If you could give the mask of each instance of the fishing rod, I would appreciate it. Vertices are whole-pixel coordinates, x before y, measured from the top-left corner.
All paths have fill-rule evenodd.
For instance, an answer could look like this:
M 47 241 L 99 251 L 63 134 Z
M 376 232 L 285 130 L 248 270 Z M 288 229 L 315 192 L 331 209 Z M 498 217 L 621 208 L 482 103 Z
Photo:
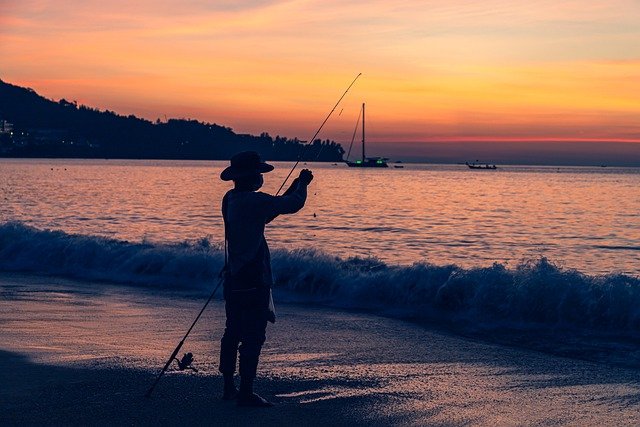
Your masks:
M 190 369 L 195 369 L 190 366 L 193 360 L 192 353 L 187 353 L 183 356 L 182 360 L 178 360 L 176 357 L 188 336 L 194 327 L 222 284 L 224 279 L 222 272 L 225 270 L 223 269 L 220 274 L 220 279 L 217 285 L 202 308 L 186 333 L 169 357 L 163 368 L 152 385 L 148 390 L 144 397 L 150 398 L 155 388 L 166 371 L 174 360 L 178 361 L 179 370 Z
M 226 246 L 226 232 L 225 234 L 225 264 L 220 273 L 220 280 L 182 339 L 178 344 L 170 356 L 154 382 L 148 390 L 144 397 L 150 398 L 155 388 L 171 364 L 174 360 L 178 361 L 179 370 L 190 369 L 195 369 L 190 366 L 193 361 L 193 354 L 187 353 L 183 356 L 182 360 L 178 360 L 176 356 L 184 344 L 185 341 L 207 307 L 224 281 L 224 277 L 223 273 L 226 269 L 227 265 Z M 362 73 L 359 73 L 354 79 L 344 92 L 327 116 L 311 139 L 311 141 L 314 141 L 339 104 Z M 301 160 L 306 151 L 311 144 L 307 144 L 305 148 L 289 173 L 286 177 L 275 196 L 277 196 Z
M 275 195 L 277 196 L 280 192 L 296 168 L 301 160 L 308 149 L 313 143 L 320 132 L 335 110 L 357 80 L 363 73 L 359 73 L 353 80 L 336 103 L 313 136 L 309 141 L 310 141 L 305 147 L 305 148 L 299 156 L 296 162 L 286 177 L 278 190 Z M 322 148 L 321 148 L 317 156 L 318 158 Z

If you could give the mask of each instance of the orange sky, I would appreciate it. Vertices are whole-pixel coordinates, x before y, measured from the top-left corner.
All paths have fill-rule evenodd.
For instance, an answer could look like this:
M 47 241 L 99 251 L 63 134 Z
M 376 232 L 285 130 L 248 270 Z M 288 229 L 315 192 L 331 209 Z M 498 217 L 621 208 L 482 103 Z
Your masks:
M 185 117 L 227 125 L 240 133 L 268 133 L 308 139 L 357 72 L 364 73 L 320 136 L 349 143 L 361 101 L 367 103 L 368 138 L 371 142 L 525 140 L 581 140 L 640 141 L 640 2 L 630 0 L 596 1 L 568 1 L 534 0 L 519 2 L 497 0 L 399 1 L 209 1 L 201 0 L 77 1 L 7 0 L 0 2 L 0 78 L 14 84 L 29 86 L 46 97 L 73 99 L 90 106 L 151 118 Z

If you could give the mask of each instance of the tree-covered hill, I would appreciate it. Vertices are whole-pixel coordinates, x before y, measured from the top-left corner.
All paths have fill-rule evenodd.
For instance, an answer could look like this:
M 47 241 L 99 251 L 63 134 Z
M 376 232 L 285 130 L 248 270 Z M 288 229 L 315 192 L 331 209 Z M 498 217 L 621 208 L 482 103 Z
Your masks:
M 119 115 L 112 111 L 102 111 L 62 99 L 57 102 L 44 98 L 31 89 L 8 84 L 0 80 L 0 157 L 63 157 L 118 158 L 191 159 L 225 159 L 242 150 L 254 150 L 259 152 L 263 158 L 271 160 L 296 160 L 305 149 L 303 160 L 341 161 L 344 151 L 340 144 L 328 140 L 324 141 L 316 140 L 307 150 L 301 141 L 278 136 L 274 138 L 264 132 L 260 136 L 237 134 L 230 128 L 215 124 L 182 119 L 171 119 L 166 122 L 152 122 L 132 115 L 126 116 Z

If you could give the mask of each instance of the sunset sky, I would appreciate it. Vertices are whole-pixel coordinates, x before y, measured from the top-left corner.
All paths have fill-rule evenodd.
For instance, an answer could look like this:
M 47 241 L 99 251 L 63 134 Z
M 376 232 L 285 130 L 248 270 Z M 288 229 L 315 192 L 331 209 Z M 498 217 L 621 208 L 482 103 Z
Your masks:
M 1 0 L 0 5 L 0 78 L 10 83 L 30 87 L 46 97 L 72 99 L 86 105 L 149 118 L 184 117 L 226 125 L 241 133 L 268 133 L 308 139 L 355 75 L 363 74 L 320 136 L 349 144 L 361 101 L 367 103 L 368 139 L 390 153 L 394 144 L 420 152 L 420 142 L 501 141 L 577 141 L 640 142 L 640 1 L 625 0 L 435 1 L 213 1 L 197 0 L 79 1 Z

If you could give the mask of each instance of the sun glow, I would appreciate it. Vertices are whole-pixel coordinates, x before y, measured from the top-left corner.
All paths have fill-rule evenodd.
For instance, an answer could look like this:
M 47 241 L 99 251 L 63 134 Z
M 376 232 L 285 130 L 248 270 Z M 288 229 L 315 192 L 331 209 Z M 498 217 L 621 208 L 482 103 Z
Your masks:
M 1 78 L 12 83 L 29 86 L 48 97 L 74 99 L 83 104 L 149 118 L 182 117 L 224 124 L 239 132 L 261 132 L 306 138 L 350 80 L 360 71 L 363 75 L 321 137 L 348 141 L 361 102 L 368 102 L 369 141 L 524 140 L 581 140 L 640 141 L 640 53 L 639 4 L 633 1 L 556 3 L 544 0 L 519 5 L 495 0 L 485 2 L 449 1 L 368 2 L 270 1 L 222 2 L 212 6 L 199 2 L 108 2 L 89 1 L 65 3 L 29 0 L 4 2 L 0 9 L 0 39 L 4 53 Z

